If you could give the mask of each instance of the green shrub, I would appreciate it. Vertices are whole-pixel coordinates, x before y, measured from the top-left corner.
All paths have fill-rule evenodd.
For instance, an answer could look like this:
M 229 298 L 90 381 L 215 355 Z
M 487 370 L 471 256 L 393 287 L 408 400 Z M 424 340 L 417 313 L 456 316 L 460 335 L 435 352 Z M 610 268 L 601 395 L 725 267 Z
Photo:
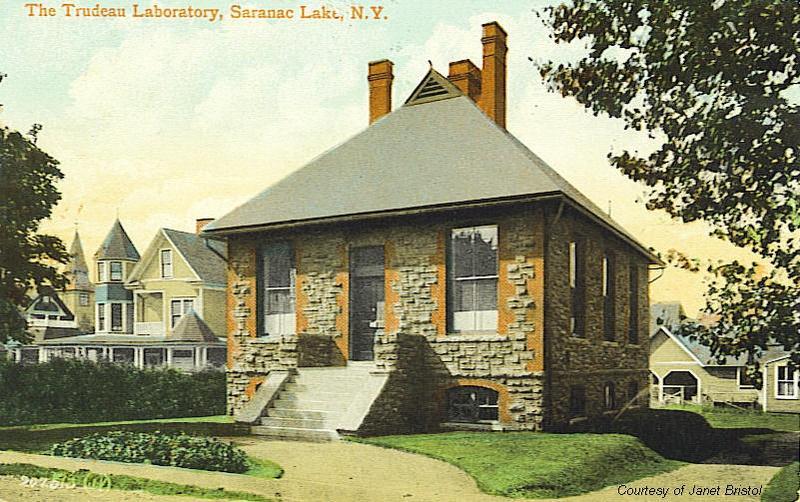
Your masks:
M 66 422 L 75 423 L 219 415 L 226 412 L 225 373 L 220 371 L 208 371 L 190 374 L 167 368 L 138 369 L 133 366 L 73 359 L 55 359 L 43 364 L 26 365 L 0 360 L 0 424 L 7 425 Z
M 798 494 L 800 494 L 800 463 L 794 462 L 782 468 L 770 481 L 766 487 L 762 496 L 761 500 L 765 502 L 793 502 L 798 500 Z
M 620 417 L 608 416 L 598 417 L 570 427 L 569 432 L 621 433 L 637 437 L 647 446 L 664 457 L 686 461 L 699 461 L 716 453 L 722 445 L 722 439 L 701 415 L 686 411 L 677 410 L 649 409 L 628 409 Z
M 188 435 L 181 433 L 176 434 L 131 432 L 127 431 L 116 431 L 99 434 L 95 434 L 55 444 L 50 449 L 51 454 L 60 456 L 106 460 L 135 463 L 147 463 L 196 469 L 242 473 L 248 470 L 249 466 L 246 454 L 241 450 L 230 443 L 213 438 Z

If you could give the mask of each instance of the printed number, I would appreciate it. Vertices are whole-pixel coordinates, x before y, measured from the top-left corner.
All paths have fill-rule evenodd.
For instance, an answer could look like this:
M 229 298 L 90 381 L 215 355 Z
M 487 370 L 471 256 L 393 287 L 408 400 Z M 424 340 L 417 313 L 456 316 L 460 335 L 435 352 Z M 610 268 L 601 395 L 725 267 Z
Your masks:
M 23 476 L 20 476 L 20 485 L 23 486 L 29 486 L 32 479 L 25 475 L 21 475 Z

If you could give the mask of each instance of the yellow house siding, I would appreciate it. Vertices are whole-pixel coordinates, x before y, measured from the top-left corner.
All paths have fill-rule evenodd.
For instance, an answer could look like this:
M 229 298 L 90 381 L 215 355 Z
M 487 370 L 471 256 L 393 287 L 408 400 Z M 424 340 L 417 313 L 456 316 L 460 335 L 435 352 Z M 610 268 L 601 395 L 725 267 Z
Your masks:
M 651 340 L 650 368 L 661 380 L 672 371 L 689 371 L 698 379 L 700 388 L 699 392 L 704 400 L 740 402 L 753 402 L 758 400 L 758 391 L 754 389 L 739 389 L 735 367 L 705 367 L 696 362 L 675 340 L 660 331 Z
M 203 294 L 203 310 L 202 315 L 204 320 L 216 335 L 222 337 L 226 337 L 226 290 L 220 290 L 204 289 Z
M 769 412 L 785 412 L 800 413 L 800 399 L 778 399 L 776 396 L 776 367 L 787 365 L 787 359 L 784 359 L 765 365 L 766 409 Z M 800 396 L 800 390 L 796 394 Z
M 168 249 L 172 250 L 173 273 L 172 279 L 194 280 L 198 279 L 191 269 L 179 253 L 164 236 L 161 232 L 157 237 L 156 251 L 145 268 L 141 273 L 140 280 L 145 281 L 162 279 L 161 274 L 160 252 L 164 249 Z

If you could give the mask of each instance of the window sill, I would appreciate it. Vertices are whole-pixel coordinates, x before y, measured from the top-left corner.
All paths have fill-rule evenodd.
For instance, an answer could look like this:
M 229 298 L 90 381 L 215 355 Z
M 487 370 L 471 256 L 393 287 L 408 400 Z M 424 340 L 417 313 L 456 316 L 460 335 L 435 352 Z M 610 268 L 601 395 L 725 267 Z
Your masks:
M 607 346 L 613 346 L 618 347 L 620 344 L 620 342 L 615 340 L 603 340 L 602 343 Z
M 449 333 L 444 337 L 436 339 L 436 342 L 469 342 L 476 341 L 474 342 L 487 341 L 508 341 L 509 337 L 505 335 L 501 335 L 495 332 L 487 331 L 485 332 L 463 332 Z
M 780 400 L 797 400 L 800 398 L 797 396 L 775 396 L 775 399 Z
M 275 344 L 279 343 L 283 341 L 288 337 L 295 337 L 295 334 L 272 334 L 268 335 L 264 335 L 252 338 L 250 343 Z

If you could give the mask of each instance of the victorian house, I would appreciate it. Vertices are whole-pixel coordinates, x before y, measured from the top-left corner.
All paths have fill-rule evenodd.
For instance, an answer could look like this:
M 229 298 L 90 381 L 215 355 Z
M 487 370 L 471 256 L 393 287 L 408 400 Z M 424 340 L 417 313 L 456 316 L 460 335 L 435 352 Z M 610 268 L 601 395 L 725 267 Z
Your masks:
M 142 258 L 121 223 L 117 220 L 95 255 L 97 281 L 93 307 L 96 331 L 84 334 L 76 330 L 59 337 L 42 338 L 34 345 L 16 348 L 16 358 L 24 362 L 45 361 L 53 357 L 76 357 L 132 364 L 140 368 L 166 366 L 191 371 L 221 367 L 225 362 L 226 344 L 215 334 L 223 331 L 225 290 L 225 244 L 189 233 L 166 229 L 160 229 Z M 45 297 L 68 313 L 73 324 L 77 322 L 72 312 L 59 297 Z M 80 294 L 86 288 L 76 290 L 76 311 L 84 307 Z M 84 287 L 82 274 L 75 274 L 75 283 Z
M 602 413 L 614 413 L 626 404 L 647 406 L 648 362 L 648 266 L 659 262 L 651 252 L 506 130 L 506 33 L 497 22 L 483 25 L 483 60 L 480 68 L 467 59 L 451 63 L 447 78 L 432 67 L 400 107 L 392 109 L 393 63 L 385 59 L 368 64 L 370 126 L 206 227 L 205 235 L 228 238 L 228 399 L 229 411 L 259 434 L 314 439 L 336 438 L 340 433 L 377 434 L 467 427 L 507 430 L 541 430 Z

